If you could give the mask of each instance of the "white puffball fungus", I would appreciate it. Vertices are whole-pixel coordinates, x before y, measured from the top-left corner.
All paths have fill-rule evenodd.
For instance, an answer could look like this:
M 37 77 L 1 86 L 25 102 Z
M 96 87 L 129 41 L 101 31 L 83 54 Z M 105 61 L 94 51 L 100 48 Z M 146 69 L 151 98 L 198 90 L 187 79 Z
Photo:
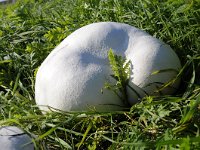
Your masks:
M 110 76 L 112 73 L 108 59 L 108 50 L 111 48 L 116 55 L 120 55 L 131 61 L 131 76 L 129 84 L 134 88 L 141 97 L 145 96 L 147 94 L 152 95 L 156 95 L 157 88 L 161 86 L 160 83 L 165 83 L 174 78 L 181 67 L 179 59 L 173 50 L 165 43 L 151 36 L 147 33 L 141 30 L 126 24 L 111 22 L 100 22 L 85 26 L 77 30 L 70 35 L 55 48 L 44 61 L 37 72 L 35 88 L 35 96 L 37 105 L 39 106 L 41 110 L 50 110 L 46 106 L 65 111 L 83 111 L 93 109 L 101 111 L 120 110 L 124 104 L 113 92 L 106 90 L 101 94 L 101 90 L 104 86 L 104 83 L 109 80 L 113 80 Z M 138 100 L 138 95 L 127 87 L 129 104 L 135 104 Z M 171 94 L 178 88 L 179 82 L 177 81 L 172 86 L 161 91 L 165 94 Z M 152 73 L 159 70 L 169 70 L 153 75 Z
M 34 145 L 33 145 L 31 137 L 28 135 L 21 129 L 15 126 L 2 126 L 4 127 L 0 127 L 0 149 L 5 150 L 34 150 Z

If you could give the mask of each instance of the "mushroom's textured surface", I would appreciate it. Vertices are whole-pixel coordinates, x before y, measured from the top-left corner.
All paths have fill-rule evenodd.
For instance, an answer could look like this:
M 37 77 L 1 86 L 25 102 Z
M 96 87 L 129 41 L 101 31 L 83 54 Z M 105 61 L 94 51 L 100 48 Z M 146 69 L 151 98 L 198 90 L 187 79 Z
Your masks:
M 104 83 L 109 80 L 112 80 L 110 76 L 112 73 L 109 65 L 108 56 L 108 50 L 111 48 L 116 55 L 120 55 L 125 57 L 131 61 L 131 72 L 130 85 L 139 93 L 141 98 L 147 94 L 155 95 L 155 92 L 161 83 L 165 83 L 175 77 L 181 66 L 179 59 L 173 50 L 165 43 L 153 37 L 141 30 L 126 24 L 111 22 L 101 22 L 99 23 L 94 23 L 83 27 L 75 31 L 56 47 L 45 60 L 40 67 L 37 73 L 35 89 L 35 94 L 36 102 L 42 110 L 48 110 L 48 106 L 57 109 L 67 111 L 80 111 L 93 109 L 102 111 L 116 110 L 120 110 L 123 103 L 113 92 L 105 90 L 102 94 L 100 90 L 104 87 Z M 129 103 L 133 104 L 138 101 L 138 95 L 128 88 Z M 170 88 L 165 89 L 161 92 L 165 94 L 172 94 L 178 86 L 178 81 Z M 159 70 L 167 70 L 160 73 L 152 75 L 152 73 Z
M 19 128 L 15 126 L 2 126 L 4 127 L 0 127 L 0 149 L 5 150 L 34 150 L 34 146 L 32 142 L 31 143 L 31 138 L 25 133 L 24 132 L 24 131 Z

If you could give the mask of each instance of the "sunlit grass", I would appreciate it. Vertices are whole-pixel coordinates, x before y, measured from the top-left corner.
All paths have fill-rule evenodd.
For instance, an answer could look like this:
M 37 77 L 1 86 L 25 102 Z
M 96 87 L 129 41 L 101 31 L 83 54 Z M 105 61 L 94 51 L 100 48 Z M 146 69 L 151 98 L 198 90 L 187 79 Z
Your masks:
M 196 0 L 185 1 L 181 0 L 167 0 L 160 2 L 156 0 L 140 0 L 136 1 L 128 0 L 60 0 L 56 1 L 50 0 L 46 1 L 20 0 L 14 5 L 10 5 L 3 9 L 0 9 L 0 125 L 6 125 L 10 124 L 20 126 L 28 133 L 32 133 L 36 135 L 35 144 L 37 149 L 44 149 L 44 145 L 50 149 L 147 149 L 200 149 L 200 138 L 199 134 L 200 120 L 199 106 L 200 98 L 200 54 L 200 28 L 199 24 L 200 12 L 200 2 Z M 176 94 L 170 96 L 150 97 L 146 97 L 127 111 L 119 112 L 102 113 L 98 112 L 62 112 L 42 114 L 35 104 L 34 97 L 34 90 L 35 74 L 38 68 L 41 63 L 55 46 L 59 44 L 64 38 L 77 29 L 87 24 L 100 21 L 113 21 L 126 23 L 139 28 L 162 40 L 170 45 L 180 57 L 183 68 L 180 75 L 182 79 L 181 85 Z

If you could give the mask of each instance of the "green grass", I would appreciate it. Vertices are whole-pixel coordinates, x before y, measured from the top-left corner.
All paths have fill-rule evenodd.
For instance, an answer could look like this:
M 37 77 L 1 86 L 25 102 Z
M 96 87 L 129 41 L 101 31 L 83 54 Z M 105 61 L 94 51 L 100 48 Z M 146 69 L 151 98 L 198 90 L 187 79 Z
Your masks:
M 200 137 L 199 133 L 200 127 L 200 58 L 200 28 L 199 24 L 200 12 L 200 2 L 197 0 L 142 0 L 135 1 L 131 0 L 56 0 L 18 0 L 17 4 L 0 7 L 0 125 L 16 125 L 23 128 L 28 134 L 33 133 L 39 137 L 34 141 L 37 149 L 44 149 L 42 142 L 50 149 L 111 149 L 180 149 L 184 150 L 195 149 L 200 149 Z M 59 44 L 64 38 L 77 29 L 90 23 L 100 21 L 113 21 L 126 23 L 139 28 L 162 40 L 170 45 L 180 57 L 183 67 L 180 74 L 182 81 L 180 88 L 175 95 L 155 97 L 146 97 L 127 111 L 121 112 L 112 112 L 108 113 L 92 112 L 79 113 L 65 112 L 50 113 L 45 115 L 41 114 L 34 101 L 34 88 L 35 74 L 38 68 L 41 63 L 55 46 Z

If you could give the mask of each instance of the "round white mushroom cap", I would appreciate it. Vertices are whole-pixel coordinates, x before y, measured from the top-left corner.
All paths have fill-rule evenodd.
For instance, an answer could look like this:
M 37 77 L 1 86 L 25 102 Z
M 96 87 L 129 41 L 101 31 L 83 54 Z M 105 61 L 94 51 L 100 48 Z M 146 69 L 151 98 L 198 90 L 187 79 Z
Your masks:
M 179 59 L 173 50 L 165 43 L 151 36 L 147 33 L 139 29 L 123 23 L 107 22 L 100 22 L 85 26 L 77 30 L 70 35 L 55 48 L 44 61 L 37 72 L 35 88 L 35 96 L 37 105 L 39 106 L 41 110 L 49 110 L 46 106 L 65 111 L 82 111 L 92 109 L 103 111 L 118 110 L 123 109 L 124 103 L 112 91 L 105 90 L 101 94 L 101 89 L 103 88 L 106 81 L 114 81 L 109 75 L 113 74 L 110 67 L 108 59 L 108 50 L 111 48 L 116 55 L 120 55 L 131 61 L 131 73 L 130 84 L 136 91 L 136 93 L 128 88 L 128 99 L 130 104 L 137 102 L 139 97 L 145 96 L 146 94 L 155 95 L 155 91 L 161 85 L 158 83 L 165 83 L 174 78 L 181 67 Z M 175 82 L 172 88 L 168 88 L 161 92 L 165 94 L 172 94 L 178 86 L 180 82 Z M 175 71 L 164 71 L 153 76 L 152 73 L 159 70 L 177 70 Z
M 15 126 L 2 126 L 4 127 L 0 127 L 0 149 L 5 150 L 34 150 L 34 146 L 32 142 L 32 140 L 29 135 L 28 135 L 21 129 Z

